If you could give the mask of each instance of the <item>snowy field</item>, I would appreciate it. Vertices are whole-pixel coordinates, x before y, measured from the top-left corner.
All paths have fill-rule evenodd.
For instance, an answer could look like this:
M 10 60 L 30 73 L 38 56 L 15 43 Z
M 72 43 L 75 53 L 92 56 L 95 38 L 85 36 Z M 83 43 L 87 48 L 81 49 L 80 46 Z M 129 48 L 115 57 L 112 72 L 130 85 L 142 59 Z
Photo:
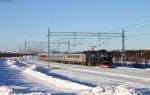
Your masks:
M 0 95 L 150 95 L 150 71 L 149 69 L 145 69 L 125 68 L 103 68 L 88 66 L 74 65 L 66 64 L 54 63 L 50 63 L 38 60 L 36 57 L 32 57 L 34 58 L 28 58 L 26 62 L 22 61 L 18 58 L 8 59 L 1 58 L 0 61 Z M 48 66 L 49 63 L 49 68 Z

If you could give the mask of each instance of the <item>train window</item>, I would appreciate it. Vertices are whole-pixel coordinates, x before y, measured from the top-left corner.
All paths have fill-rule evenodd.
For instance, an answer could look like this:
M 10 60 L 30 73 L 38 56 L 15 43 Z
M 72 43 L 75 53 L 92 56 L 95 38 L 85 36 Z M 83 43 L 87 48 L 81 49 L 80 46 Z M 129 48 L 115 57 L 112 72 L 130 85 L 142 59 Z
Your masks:
M 67 58 L 79 58 L 81 56 L 77 55 L 67 55 Z

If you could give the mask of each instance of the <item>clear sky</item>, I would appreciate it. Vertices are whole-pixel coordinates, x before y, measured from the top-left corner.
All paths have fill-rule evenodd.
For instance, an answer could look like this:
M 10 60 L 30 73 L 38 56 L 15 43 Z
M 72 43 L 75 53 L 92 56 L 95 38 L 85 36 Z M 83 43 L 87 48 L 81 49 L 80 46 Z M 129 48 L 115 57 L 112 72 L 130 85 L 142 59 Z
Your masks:
M 113 30 L 110 32 L 121 32 L 121 29 L 127 26 L 133 25 L 145 21 L 150 21 L 150 0 L 12 0 L 12 2 L 0 2 L 0 50 L 18 50 L 19 46 L 24 44 L 24 40 L 33 41 L 47 41 L 46 35 L 47 33 L 47 28 L 50 27 L 52 32 L 108 32 L 109 30 Z M 148 44 L 150 41 L 150 23 L 143 23 L 145 24 L 129 29 L 125 28 L 126 36 L 126 45 L 127 49 L 131 49 L 150 48 L 150 44 Z M 120 40 L 118 41 L 112 40 L 107 43 L 110 45 L 104 45 L 103 49 L 104 48 L 115 49 L 119 49 L 121 46 Z

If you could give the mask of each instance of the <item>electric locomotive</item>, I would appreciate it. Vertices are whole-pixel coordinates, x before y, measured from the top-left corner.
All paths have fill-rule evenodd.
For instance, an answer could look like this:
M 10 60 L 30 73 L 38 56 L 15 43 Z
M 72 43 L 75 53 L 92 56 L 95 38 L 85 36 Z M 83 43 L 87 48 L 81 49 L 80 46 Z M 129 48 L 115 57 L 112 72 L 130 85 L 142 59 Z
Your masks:
M 83 52 L 87 55 L 86 56 L 87 65 L 97 66 L 104 67 L 110 67 L 110 66 L 112 63 L 112 56 L 111 52 L 109 52 L 106 50 L 99 50 L 97 51 L 87 51 Z

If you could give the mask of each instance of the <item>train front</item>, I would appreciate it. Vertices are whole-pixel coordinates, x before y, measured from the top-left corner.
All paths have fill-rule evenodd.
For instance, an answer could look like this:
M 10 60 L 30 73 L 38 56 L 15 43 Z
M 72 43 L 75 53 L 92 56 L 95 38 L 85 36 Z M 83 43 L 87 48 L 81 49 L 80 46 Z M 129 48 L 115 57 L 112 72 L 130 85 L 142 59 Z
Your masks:
M 99 53 L 99 66 L 105 68 L 110 67 L 112 63 L 112 53 L 105 50 L 100 50 Z
M 86 59 L 87 65 L 92 66 L 99 66 L 105 68 L 103 67 L 107 68 L 105 67 L 110 67 L 110 66 L 112 63 L 112 53 L 106 50 L 99 50 L 97 51 L 88 51 L 84 52 L 86 55 Z

